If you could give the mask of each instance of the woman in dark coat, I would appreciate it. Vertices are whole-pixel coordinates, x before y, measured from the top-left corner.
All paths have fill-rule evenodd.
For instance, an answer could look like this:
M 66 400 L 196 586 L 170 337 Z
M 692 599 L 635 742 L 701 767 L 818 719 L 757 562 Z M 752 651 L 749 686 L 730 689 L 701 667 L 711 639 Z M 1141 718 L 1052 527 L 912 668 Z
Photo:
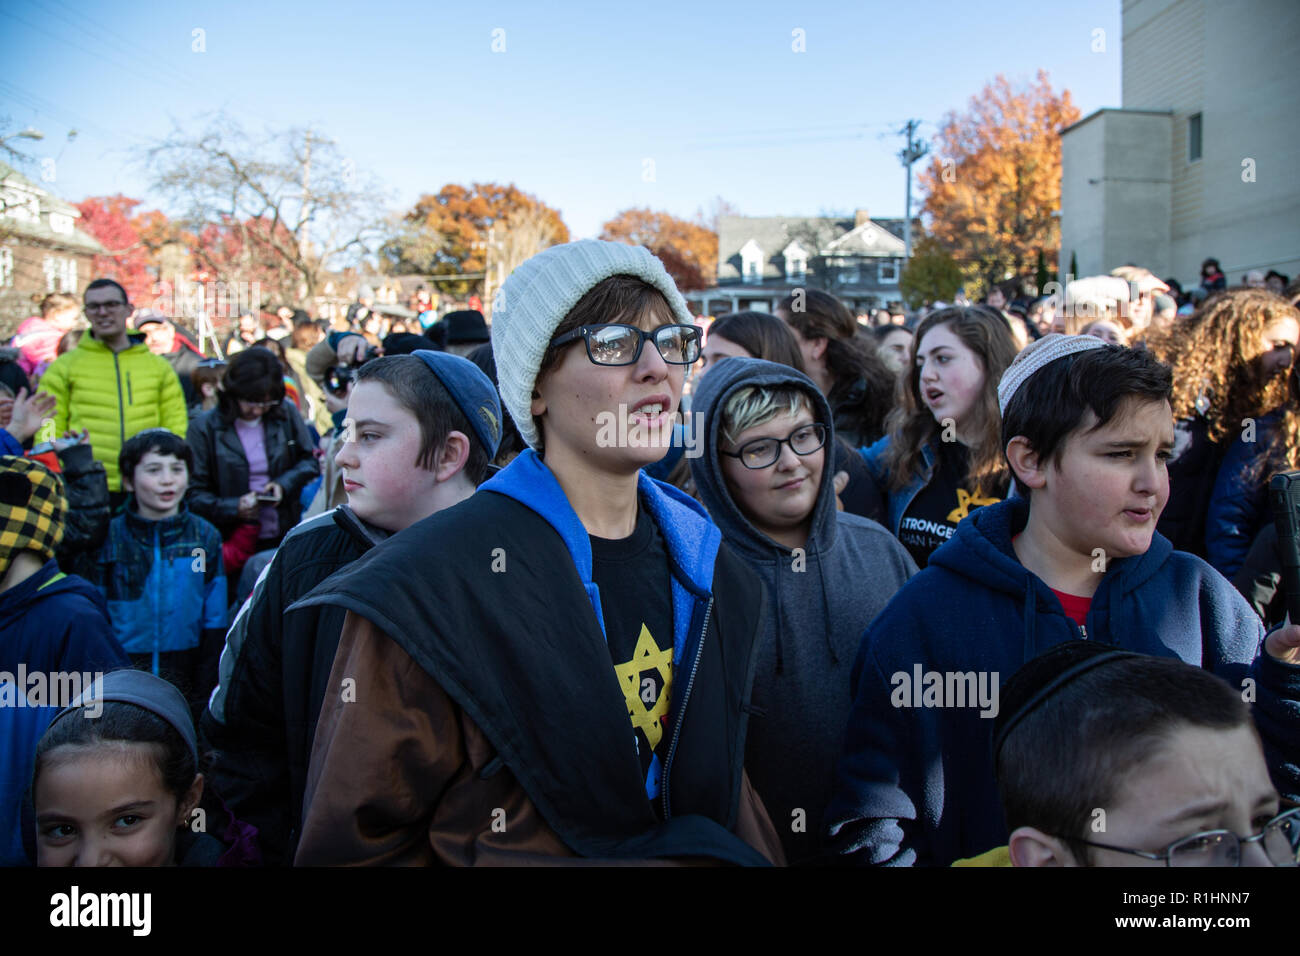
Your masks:
M 253 347 L 233 356 L 221 382 L 218 406 L 193 420 L 187 436 L 194 453 L 194 470 L 190 477 L 189 508 L 217 526 L 227 540 L 241 524 L 258 524 L 257 551 L 273 548 L 298 521 L 301 513 L 300 491 L 320 473 L 309 432 L 296 410 L 286 401 L 283 375 L 277 358 L 265 348 Z

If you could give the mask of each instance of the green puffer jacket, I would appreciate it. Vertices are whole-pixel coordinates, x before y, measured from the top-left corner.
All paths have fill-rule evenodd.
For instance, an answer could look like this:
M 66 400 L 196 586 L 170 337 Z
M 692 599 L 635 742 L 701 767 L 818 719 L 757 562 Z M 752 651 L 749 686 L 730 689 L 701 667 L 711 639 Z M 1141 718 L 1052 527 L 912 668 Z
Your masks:
M 87 331 L 76 347 L 51 362 L 40 382 L 40 390 L 53 395 L 59 402 L 51 425 L 44 426 L 37 440 L 50 440 L 68 430 L 88 429 L 94 457 L 104 465 L 110 492 L 122 490 L 117 460 L 124 441 L 143 430 L 160 427 L 185 437 L 188 425 L 186 405 L 179 379 L 167 360 L 148 351 L 143 335 L 130 335 L 131 347 L 116 354 Z

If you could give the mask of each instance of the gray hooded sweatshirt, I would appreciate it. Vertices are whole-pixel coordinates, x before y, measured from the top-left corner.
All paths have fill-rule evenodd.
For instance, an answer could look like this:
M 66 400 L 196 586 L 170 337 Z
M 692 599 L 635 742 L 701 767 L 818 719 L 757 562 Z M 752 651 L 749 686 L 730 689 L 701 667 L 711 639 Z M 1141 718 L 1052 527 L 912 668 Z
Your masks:
M 865 629 L 917 568 L 895 536 L 876 522 L 836 510 L 832 469 L 824 467 L 804 555 L 798 555 L 758 530 L 741 510 L 725 483 L 718 452 L 723 407 L 734 391 L 749 385 L 797 387 L 812 398 L 814 418 L 833 429 L 831 408 L 811 380 L 788 366 L 750 358 L 727 358 L 709 370 L 694 391 L 692 415 L 704 417 L 699 433 L 703 453 L 690 462 L 699 497 L 720 529 L 728 546 L 760 575 L 766 587 L 771 625 L 759 650 L 754 682 L 745 766 L 782 839 L 789 862 L 810 861 L 821 853 L 822 816 L 830 797 L 851 705 L 850 674 Z M 833 449 L 833 430 L 824 447 Z

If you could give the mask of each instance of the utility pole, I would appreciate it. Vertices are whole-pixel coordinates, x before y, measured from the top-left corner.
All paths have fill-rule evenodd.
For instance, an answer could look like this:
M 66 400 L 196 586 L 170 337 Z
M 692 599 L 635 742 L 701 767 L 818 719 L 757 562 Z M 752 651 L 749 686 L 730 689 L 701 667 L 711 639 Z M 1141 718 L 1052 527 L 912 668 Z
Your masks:
M 912 221 L 911 210 L 911 186 L 912 164 L 929 153 L 928 147 L 914 138 L 914 134 L 919 125 L 918 120 L 908 120 L 904 132 L 907 138 L 907 145 L 898 155 L 906 170 L 906 184 L 904 234 L 906 260 L 910 261 L 912 253 L 911 230 Z

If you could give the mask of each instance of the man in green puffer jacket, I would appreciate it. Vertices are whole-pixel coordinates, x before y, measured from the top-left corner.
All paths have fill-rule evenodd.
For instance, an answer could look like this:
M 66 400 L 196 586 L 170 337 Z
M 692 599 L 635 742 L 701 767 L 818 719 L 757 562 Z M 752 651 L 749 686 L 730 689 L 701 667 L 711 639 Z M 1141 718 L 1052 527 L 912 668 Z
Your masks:
M 91 327 L 76 347 L 54 360 L 40 381 L 40 390 L 53 395 L 58 403 L 54 416 L 42 429 L 37 440 L 52 440 L 67 430 L 87 429 L 95 458 L 105 466 L 109 490 L 116 504 L 122 493 L 117 461 L 123 443 L 138 432 L 151 428 L 164 428 L 184 437 L 189 424 L 184 397 L 177 374 L 165 359 L 150 352 L 142 335 L 128 335 L 126 323 L 133 310 L 124 288 L 110 279 L 97 279 L 89 284 L 84 295 L 84 308 Z

